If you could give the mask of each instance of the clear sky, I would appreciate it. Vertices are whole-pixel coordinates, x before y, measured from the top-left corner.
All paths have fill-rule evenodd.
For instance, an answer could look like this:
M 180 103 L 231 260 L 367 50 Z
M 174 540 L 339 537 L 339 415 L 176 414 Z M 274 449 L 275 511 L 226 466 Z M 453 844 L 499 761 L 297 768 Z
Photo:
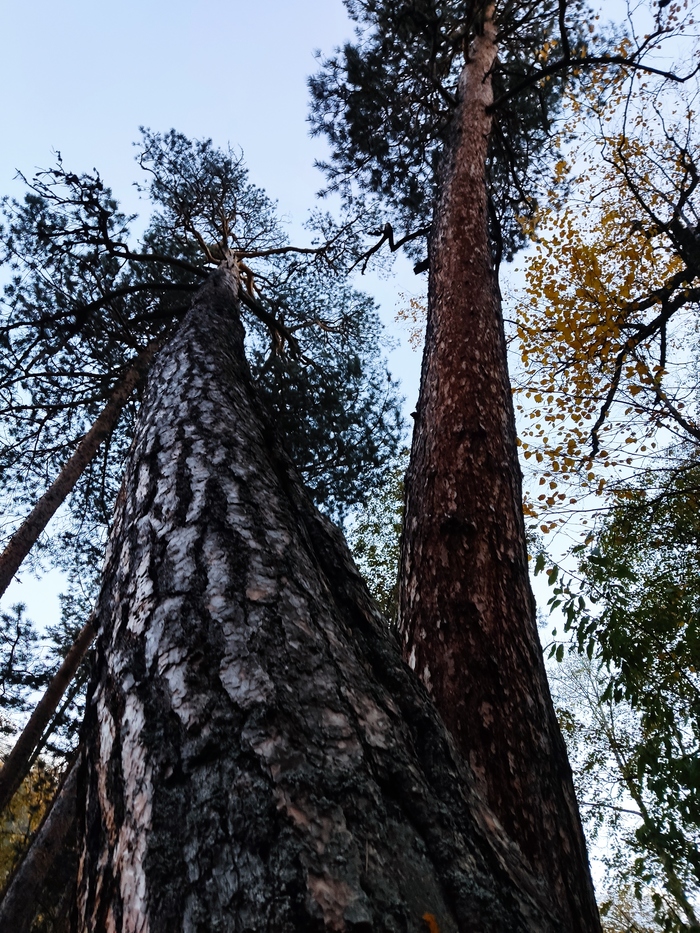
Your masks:
M 194 138 L 211 137 L 216 145 L 230 144 L 243 150 L 252 181 L 266 189 L 295 229 L 302 224 L 323 181 L 313 161 L 325 155 L 325 141 L 309 138 L 307 77 L 316 70 L 315 49 L 327 53 L 353 35 L 342 0 L 259 0 L 251 4 L 235 0 L 122 0 L 118 4 L 81 0 L 34 0 L 25 4 L 0 0 L 0 141 L 0 194 L 20 195 L 23 189 L 14 179 L 17 169 L 28 175 L 53 163 L 55 151 L 60 151 L 66 168 L 78 172 L 97 169 L 127 211 L 138 212 L 140 207 L 133 183 L 139 176 L 132 146 L 141 124 L 162 132 L 172 127 Z M 406 332 L 393 324 L 400 292 L 419 293 L 424 284 L 403 261 L 397 278 L 358 277 L 357 285 L 373 293 L 381 305 L 383 321 L 401 338 Z M 390 355 L 392 373 L 402 379 L 409 413 L 416 404 L 420 358 L 405 345 Z M 14 586 L 4 602 L 25 601 L 38 624 L 45 607 L 34 609 L 34 597 L 52 589 L 48 580 L 38 587 L 26 573 L 22 584 Z
M 118 4 L 70 0 L 60 3 L 37 0 L 26 5 L 0 0 L 0 34 L 3 50 L 0 60 L 0 110 L 2 130 L 0 150 L 0 194 L 21 192 L 14 176 L 18 169 L 27 174 L 51 164 L 58 149 L 67 168 L 77 172 L 97 168 L 126 210 L 138 212 L 140 206 L 132 182 L 139 177 L 132 146 L 141 124 L 160 131 L 174 128 L 193 138 L 211 137 L 216 145 L 230 144 L 243 150 L 252 181 L 266 189 L 295 230 L 300 228 L 324 180 L 313 164 L 326 153 L 324 140 L 309 138 L 307 77 L 316 70 L 315 49 L 328 53 L 354 33 L 341 0 L 258 0 L 253 5 L 236 0 L 168 0 L 123 0 Z M 416 279 L 405 261 L 397 264 L 400 278 L 384 281 L 366 275 L 356 283 L 378 297 L 385 322 L 392 326 L 399 292 L 421 293 L 425 276 Z M 419 362 L 413 352 L 406 350 L 391 355 L 392 372 L 404 381 L 409 412 L 415 407 Z
M 122 0 L 117 4 L 70 0 L 60 3 L 38 0 L 25 4 L 4 2 L 0 25 L 4 51 L 0 63 L 0 91 L 2 102 L 2 153 L 0 157 L 0 177 L 4 191 L 16 167 L 26 171 L 49 160 L 53 149 L 60 149 L 67 164 L 88 169 L 95 165 L 117 189 L 134 174 L 130 145 L 141 123 L 162 131 L 174 127 L 193 137 L 208 136 L 243 148 L 255 180 L 280 199 L 286 211 L 303 214 L 319 184 L 312 162 L 323 146 L 308 139 L 306 76 L 315 69 L 314 49 L 330 49 L 352 34 L 341 0 L 259 0 L 253 5 L 234 0 L 167 0 Z

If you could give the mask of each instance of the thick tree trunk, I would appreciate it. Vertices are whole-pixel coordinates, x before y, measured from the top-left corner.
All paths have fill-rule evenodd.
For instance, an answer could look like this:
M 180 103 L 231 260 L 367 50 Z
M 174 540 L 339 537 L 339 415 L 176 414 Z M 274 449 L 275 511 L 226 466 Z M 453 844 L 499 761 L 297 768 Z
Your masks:
M 460 81 L 460 102 L 445 168 L 430 249 L 429 309 L 420 396 L 407 484 L 407 504 L 400 579 L 400 625 L 405 658 L 423 680 L 499 820 L 549 886 L 552 897 L 559 903 L 567 929 L 589 933 L 600 929 L 569 765 L 548 689 L 536 624 L 535 606 L 529 582 L 515 426 L 498 287 L 489 241 L 485 166 L 490 128 L 488 107 L 492 100 L 489 72 L 497 52 L 493 24 L 487 20 L 484 34 L 475 44 Z
M 160 344 L 156 339 L 140 352 L 113 391 L 104 408 L 73 454 L 66 463 L 58 476 L 14 534 L 0 555 L 0 596 L 3 595 L 23 561 L 55 513 L 72 491 L 83 471 L 93 458 L 104 440 L 112 433 L 124 407 L 138 383 L 142 380 Z
M 400 659 L 399 649 L 368 596 L 338 531 L 312 507 L 262 415 L 245 364 L 235 278 L 223 268 L 203 287 L 176 337 L 161 353 L 149 383 L 115 520 L 98 608 L 97 662 L 86 710 L 81 862 L 75 930 L 81 933 L 176 933 L 180 931 L 425 931 L 429 919 L 442 931 L 544 932 L 564 929 L 519 855 L 485 806 L 423 688 Z

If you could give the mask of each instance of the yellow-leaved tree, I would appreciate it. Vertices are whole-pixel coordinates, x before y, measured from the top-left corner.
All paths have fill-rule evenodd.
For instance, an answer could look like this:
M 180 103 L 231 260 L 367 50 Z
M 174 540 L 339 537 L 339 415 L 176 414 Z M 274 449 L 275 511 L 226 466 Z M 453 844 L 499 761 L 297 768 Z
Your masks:
M 697 129 L 697 49 L 691 47 L 688 80 L 678 85 L 620 68 L 616 75 L 592 75 L 581 94 L 569 100 L 567 131 L 577 140 L 556 167 L 556 184 L 527 228 L 533 244 L 512 326 L 520 364 L 517 376 L 521 451 L 529 478 L 526 511 L 542 532 L 550 532 L 572 520 L 590 526 L 584 543 L 575 545 L 576 578 L 565 577 L 544 550 L 536 559 L 536 570 L 550 566 L 551 605 L 563 611 L 571 652 L 581 652 L 597 688 L 588 705 L 559 693 L 560 709 L 588 826 L 608 838 L 609 929 L 653 929 L 686 932 L 698 929 L 700 782 L 697 767 L 700 731 L 700 640 L 698 634 L 700 526 L 697 515 L 700 438 L 699 372 L 700 274 L 700 142 Z M 631 917 L 623 892 L 642 894 L 649 909 L 644 923 Z M 569 664 L 558 679 L 580 687 Z M 551 647 L 558 660 L 566 658 L 566 639 Z
M 700 294 L 700 163 L 694 106 L 695 96 L 686 85 L 673 85 L 620 69 L 612 82 L 609 75 L 592 76 L 583 93 L 571 99 L 569 131 L 576 133 L 576 149 L 556 166 L 559 193 L 564 183 L 569 197 L 554 194 L 527 226 L 535 247 L 526 267 L 526 286 L 517 305 L 516 326 L 522 367 L 518 379 L 522 454 L 536 470 L 538 488 L 526 508 L 547 532 L 570 515 L 581 494 L 609 491 L 624 496 L 621 483 L 654 452 L 677 455 L 680 447 L 700 442 L 697 384 L 698 307 Z

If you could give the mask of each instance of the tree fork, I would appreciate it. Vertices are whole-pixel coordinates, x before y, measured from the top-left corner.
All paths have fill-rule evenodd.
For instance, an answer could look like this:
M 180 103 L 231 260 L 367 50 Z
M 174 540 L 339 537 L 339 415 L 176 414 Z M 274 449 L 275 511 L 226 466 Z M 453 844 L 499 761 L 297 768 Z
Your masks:
M 401 661 L 398 647 L 354 567 L 341 534 L 315 510 L 262 412 L 245 360 L 236 281 L 229 269 L 221 269 L 202 287 L 180 329 L 160 355 L 149 380 L 115 517 L 97 609 L 99 628 L 84 730 L 86 761 L 78 827 L 82 841 L 75 929 L 83 933 L 170 933 L 177 930 L 322 931 L 423 933 L 426 915 L 433 915 L 442 933 L 564 933 L 552 904 L 484 803 L 423 687 Z
M 162 341 L 158 339 L 153 341 L 135 357 L 130 366 L 113 391 L 106 405 L 58 476 L 14 534 L 0 556 L 0 597 L 4 594 L 15 574 L 52 517 L 70 493 L 86 467 L 94 457 L 101 444 L 113 431 L 124 407 L 137 384 L 141 381 Z
M 461 74 L 458 107 L 446 153 L 430 245 L 429 306 L 420 395 L 407 480 L 405 528 L 402 546 L 399 622 L 406 660 L 424 682 L 499 820 L 549 887 L 568 931 L 598 933 L 600 926 L 570 769 L 549 693 L 536 624 L 535 606 L 529 581 L 515 425 L 498 284 L 489 242 L 486 161 L 491 125 L 492 88 L 490 74 L 497 52 L 492 6 Z

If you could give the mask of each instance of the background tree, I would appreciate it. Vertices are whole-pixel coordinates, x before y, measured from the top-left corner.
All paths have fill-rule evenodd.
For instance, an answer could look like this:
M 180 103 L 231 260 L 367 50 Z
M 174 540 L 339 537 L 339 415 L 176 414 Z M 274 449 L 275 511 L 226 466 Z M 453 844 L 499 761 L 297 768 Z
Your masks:
M 64 611 L 59 625 L 51 626 L 40 636 L 34 624 L 26 618 L 23 605 L 19 604 L 0 615 L 0 722 L 4 734 L 8 737 L 17 735 L 18 725 L 34 707 L 38 696 L 46 688 L 63 657 L 73 644 L 79 628 L 70 603 L 64 599 Z M 78 730 L 84 711 L 82 698 L 87 680 L 88 666 L 84 664 L 80 669 L 65 699 L 55 712 L 36 745 L 29 762 L 30 768 L 45 749 L 57 760 L 70 756 L 76 743 Z
M 396 626 L 398 610 L 398 581 L 401 533 L 403 525 L 405 492 L 404 480 L 408 459 L 407 448 L 401 454 L 384 484 L 364 507 L 356 513 L 347 533 L 347 539 L 355 561 L 367 584 L 372 597 L 392 625 Z
M 654 918 L 653 910 L 649 904 L 640 904 L 633 891 L 628 888 L 618 888 L 611 892 L 611 898 L 604 903 L 602 908 L 604 933 L 658 933 L 659 927 Z
M 591 790 L 583 796 L 599 798 L 605 786 L 611 790 L 607 808 L 596 812 L 596 819 L 615 841 L 613 869 L 626 880 L 651 893 L 657 916 L 664 929 L 688 931 L 698 927 L 696 903 L 700 889 L 700 866 L 697 855 L 700 838 L 700 783 L 698 769 L 700 730 L 699 634 L 700 578 L 698 563 L 698 465 L 695 457 L 687 462 L 685 470 L 673 469 L 640 477 L 605 519 L 580 555 L 578 586 L 569 579 L 557 581 L 553 601 L 561 606 L 580 653 L 592 658 L 595 666 L 583 665 L 585 680 L 574 678 L 570 689 L 578 688 L 588 722 L 585 734 L 576 734 L 576 704 L 566 703 L 573 736 L 579 740 L 579 771 Z M 618 829 L 614 807 L 625 797 L 638 818 Z
M 522 368 L 518 376 L 524 417 L 522 444 L 524 455 L 543 488 L 529 505 L 529 512 L 549 528 L 569 517 L 574 499 L 622 482 L 648 460 L 685 463 L 687 442 L 699 442 L 697 382 L 697 320 L 700 274 L 697 231 L 700 220 L 698 194 L 698 142 L 693 113 L 699 85 L 693 75 L 683 84 L 647 76 L 622 68 L 614 77 L 594 72 L 569 106 L 580 141 L 575 158 L 561 160 L 555 169 L 574 195 L 563 201 L 553 190 L 530 230 L 537 247 L 526 263 L 527 289 L 515 310 Z M 681 49 L 691 63 L 697 55 L 690 35 Z
M 4 889 L 7 881 L 18 860 L 30 844 L 32 837 L 53 797 L 57 786 L 57 773 L 43 761 L 37 763 L 13 799 L 11 806 L 4 811 L 0 825 L 0 888 Z
M 365 506 L 394 478 L 393 464 L 403 432 L 398 385 L 388 372 L 383 350 L 387 345 L 375 303 L 339 279 L 320 274 L 296 283 L 291 290 L 281 289 L 274 299 L 282 305 L 299 306 L 320 315 L 297 325 L 283 317 L 286 326 L 304 348 L 304 359 L 267 353 L 262 332 L 248 350 L 256 381 L 289 448 L 289 452 L 319 507 L 341 525 L 348 514 Z

